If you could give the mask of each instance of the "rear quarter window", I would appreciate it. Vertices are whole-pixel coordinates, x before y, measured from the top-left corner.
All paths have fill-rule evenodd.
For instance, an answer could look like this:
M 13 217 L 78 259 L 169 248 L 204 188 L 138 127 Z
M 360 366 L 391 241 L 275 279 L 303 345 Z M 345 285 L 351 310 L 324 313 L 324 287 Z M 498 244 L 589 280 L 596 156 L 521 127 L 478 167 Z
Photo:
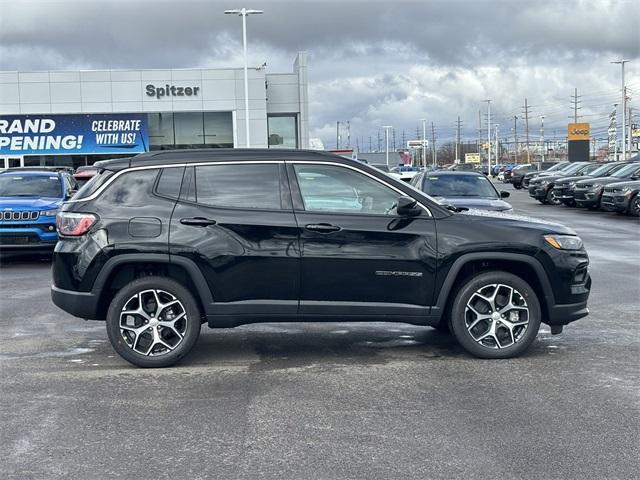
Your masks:
M 96 192 L 114 173 L 113 171 L 105 170 L 98 173 L 81 186 L 77 193 L 73 196 L 75 200 L 86 198 Z
M 124 173 L 114 180 L 105 190 L 100 198 L 100 203 L 111 204 L 114 206 L 137 206 L 141 207 L 149 205 L 149 197 L 151 196 L 156 179 L 158 175 L 158 169 L 131 171 Z

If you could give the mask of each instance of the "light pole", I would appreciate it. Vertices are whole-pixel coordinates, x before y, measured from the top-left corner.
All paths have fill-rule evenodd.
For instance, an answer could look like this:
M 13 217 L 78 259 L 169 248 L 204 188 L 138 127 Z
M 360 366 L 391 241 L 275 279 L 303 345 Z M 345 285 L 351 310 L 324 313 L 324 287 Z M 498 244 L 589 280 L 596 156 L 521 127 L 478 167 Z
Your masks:
M 422 149 L 422 162 L 425 169 L 426 171 L 426 150 L 427 146 L 426 133 L 426 119 L 421 119 L 422 121 L 423 128 Z
M 389 168 L 389 129 L 394 128 L 391 126 L 382 126 L 382 127 L 385 131 L 386 154 L 386 163 L 388 170 Z
M 491 99 L 487 99 L 482 102 L 486 102 L 488 106 L 488 118 L 487 122 L 488 140 L 488 175 L 491 175 L 491 118 L 490 116 L 491 112 L 490 107 Z
M 499 124 L 495 123 L 497 124 L 494 124 L 495 128 L 495 135 L 496 155 L 496 164 L 498 163 L 500 155 L 499 142 L 499 137 L 498 132 Z
M 541 116 L 541 131 L 540 129 L 541 135 L 541 144 L 542 148 L 541 150 L 542 154 L 541 161 L 544 162 L 545 160 L 545 153 L 544 134 L 544 116 Z
M 621 60 L 610 62 L 613 64 L 621 64 L 621 72 L 622 94 L 622 159 L 624 162 L 627 158 L 626 153 L 627 149 L 626 140 L 626 91 L 625 84 L 624 65 L 630 61 L 628 60 Z
M 247 41 L 246 26 L 246 16 L 253 14 L 260 14 L 265 13 L 260 10 L 248 9 L 243 7 L 242 9 L 225 10 L 224 13 L 238 15 L 242 17 L 243 37 L 244 72 L 244 86 L 245 108 L 245 113 L 246 147 L 250 149 L 250 123 L 249 118 L 248 75 Z

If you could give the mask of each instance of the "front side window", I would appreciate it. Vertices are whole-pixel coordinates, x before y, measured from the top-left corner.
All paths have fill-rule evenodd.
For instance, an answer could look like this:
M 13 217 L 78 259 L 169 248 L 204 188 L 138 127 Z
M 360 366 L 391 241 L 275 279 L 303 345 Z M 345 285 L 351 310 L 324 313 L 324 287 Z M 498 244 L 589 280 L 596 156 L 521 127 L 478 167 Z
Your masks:
M 295 172 L 306 211 L 318 212 L 378 214 L 384 215 L 395 214 L 395 207 L 400 194 L 370 177 L 344 167 L 329 165 L 295 165 Z
M 253 209 L 281 209 L 279 171 L 277 164 L 234 164 L 232 165 L 215 165 L 199 166 L 195 167 L 196 191 L 196 202 L 210 206 Z

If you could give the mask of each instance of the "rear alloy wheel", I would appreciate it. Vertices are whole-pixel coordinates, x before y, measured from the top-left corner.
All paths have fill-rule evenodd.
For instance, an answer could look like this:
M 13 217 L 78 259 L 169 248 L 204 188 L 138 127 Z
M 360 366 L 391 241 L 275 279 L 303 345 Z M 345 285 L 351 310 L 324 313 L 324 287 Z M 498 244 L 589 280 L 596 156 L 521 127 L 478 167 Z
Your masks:
M 521 278 L 506 272 L 488 272 L 472 278 L 458 291 L 451 310 L 450 326 L 454 335 L 463 348 L 475 356 L 482 358 L 511 358 L 524 352 L 534 340 L 539 329 L 541 317 L 539 301 L 533 289 Z
M 636 194 L 636 196 L 631 200 L 629 208 L 629 213 L 634 216 L 639 217 L 640 217 L 640 194 Z
M 147 277 L 132 282 L 119 291 L 111 302 L 107 316 L 107 329 L 110 341 L 116 352 L 129 362 L 139 367 L 162 367 L 173 365 L 190 351 L 198 338 L 201 326 L 199 309 L 194 298 L 183 286 L 173 280 L 162 277 Z

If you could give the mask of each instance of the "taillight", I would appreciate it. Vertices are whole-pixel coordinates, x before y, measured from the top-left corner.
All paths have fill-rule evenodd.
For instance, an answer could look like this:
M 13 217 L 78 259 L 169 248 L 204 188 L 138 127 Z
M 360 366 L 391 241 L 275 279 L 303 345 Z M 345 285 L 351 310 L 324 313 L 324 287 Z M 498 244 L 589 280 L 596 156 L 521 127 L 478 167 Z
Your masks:
M 86 213 L 59 212 L 56 218 L 56 223 L 59 235 L 76 236 L 85 234 L 94 224 L 98 218 L 95 215 Z

